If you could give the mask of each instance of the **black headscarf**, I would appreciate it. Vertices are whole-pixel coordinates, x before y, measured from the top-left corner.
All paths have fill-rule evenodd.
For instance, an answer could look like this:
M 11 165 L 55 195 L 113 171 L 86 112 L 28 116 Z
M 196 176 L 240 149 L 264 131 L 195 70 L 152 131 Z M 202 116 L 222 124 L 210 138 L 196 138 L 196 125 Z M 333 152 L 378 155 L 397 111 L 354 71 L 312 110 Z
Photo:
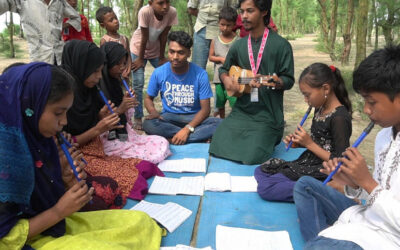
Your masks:
M 62 66 L 76 79 L 76 86 L 74 92 L 74 100 L 73 105 L 67 114 L 68 124 L 64 129 L 73 135 L 80 135 L 96 125 L 98 121 L 98 114 L 103 105 L 96 88 L 88 88 L 84 85 L 84 81 L 99 67 L 104 64 L 105 58 L 104 54 L 101 51 L 94 43 L 80 40 L 71 40 L 66 43 L 63 50 L 62 59 Z
M 103 76 L 100 82 L 100 86 L 102 90 L 105 94 L 108 99 L 117 106 L 118 106 L 122 103 L 124 90 L 121 87 L 121 79 L 116 79 L 111 77 L 108 72 L 111 68 L 119 63 L 123 57 L 128 57 L 128 53 L 126 49 L 120 44 L 116 42 L 108 42 L 102 45 L 101 49 L 103 53 L 106 57 L 106 63 L 102 71 Z M 126 118 L 124 114 L 120 115 L 122 125 L 126 123 Z

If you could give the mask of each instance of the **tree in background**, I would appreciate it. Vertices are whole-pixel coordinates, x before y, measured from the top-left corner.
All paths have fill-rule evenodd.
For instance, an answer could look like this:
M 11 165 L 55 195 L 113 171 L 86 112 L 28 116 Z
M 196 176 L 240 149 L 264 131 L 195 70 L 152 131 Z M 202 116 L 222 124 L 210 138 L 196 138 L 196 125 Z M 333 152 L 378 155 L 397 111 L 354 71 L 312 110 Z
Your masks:
M 315 33 L 319 34 L 321 51 L 328 53 L 332 60 L 340 60 L 343 65 L 348 65 L 353 37 L 356 36 L 356 61 L 365 58 L 367 44 L 363 44 L 367 37 L 370 47 L 373 39 L 376 50 L 379 46 L 378 41 L 379 33 L 384 35 L 386 45 L 387 44 L 400 42 L 400 0 L 274 0 L 272 7 L 272 17 L 281 35 L 290 40 L 305 34 Z M 104 32 L 99 25 L 95 18 L 95 12 L 101 6 L 110 6 L 117 12 L 120 23 L 120 33 L 130 38 L 138 24 L 138 11 L 142 6 L 147 4 L 148 0 L 79 0 L 80 12 L 87 17 L 94 40 L 98 43 Z M 193 26 L 196 20 L 187 13 L 187 0 L 171 0 L 171 5 L 177 8 L 179 25 L 172 27 L 172 30 L 184 30 L 193 36 Z M 7 40 L 7 47 L 11 47 L 15 32 L 11 29 L 15 26 L 7 24 L 7 36 L 2 37 L 2 44 Z M 367 10 L 362 6 L 370 6 Z M 19 34 L 23 35 L 22 29 Z
M 357 16 L 356 37 L 356 56 L 355 63 L 354 67 L 357 68 L 359 64 L 362 60 L 366 58 L 366 46 L 367 26 L 368 20 L 369 0 L 359 0 L 359 5 L 357 9 Z
M 344 46 L 343 51 L 341 57 L 341 64 L 344 65 L 348 65 L 349 63 L 349 57 L 351 49 L 351 39 L 352 35 L 351 33 L 354 16 L 354 1 L 352 0 L 348 0 L 347 9 L 346 23 L 343 32 L 343 40 Z
M 383 34 L 385 38 L 386 45 L 390 45 L 394 42 L 394 38 L 393 29 L 400 26 L 400 1 L 396 0 L 376 0 L 376 11 L 378 16 L 377 25 L 381 27 Z
M 11 11 L 9 14 L 10 18 L 10 22 L 8 24 L 6 23 L 7 26 L 9 30 L 10 52 L 10 57 L 15 59 L 14 37 L 13 39 L 14 31 L 14 27 L 13 14 Z

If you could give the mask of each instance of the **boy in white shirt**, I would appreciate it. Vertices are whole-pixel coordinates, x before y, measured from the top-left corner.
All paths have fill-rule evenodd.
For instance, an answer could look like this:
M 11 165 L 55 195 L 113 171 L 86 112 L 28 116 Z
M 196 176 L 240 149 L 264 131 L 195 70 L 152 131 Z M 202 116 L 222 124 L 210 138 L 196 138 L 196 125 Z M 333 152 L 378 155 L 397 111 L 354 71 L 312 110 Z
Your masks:
M 339 162 L 344 162 L 333 178 L 337 183 L 345 185 L 344 192 L 346 196 L 314 179 L 309 177 L 303 177 L 297 183 L 294 190 L 294 198 L 300 222 L 300 228 L 306 243 L 305 249 L 400 249 L 400 174 L 398 170 L 400 162 L 400 45 L 375 51 L 362 62 L 353 74 L 353 88 L 365 99 L 364 111 L 372 121 L 384 128 L 377 135 L 375 145 L 375 169 L 372 176 L 369 171 L 364 158 L 356 148 L 349 148 L 343 153 L 347 158 L 336 158 L 324 163 L 323 173 L 328 174 L 334 170 Z M 361 205 L 354 202 L 354 198 L 366 200 L 366 204 Z

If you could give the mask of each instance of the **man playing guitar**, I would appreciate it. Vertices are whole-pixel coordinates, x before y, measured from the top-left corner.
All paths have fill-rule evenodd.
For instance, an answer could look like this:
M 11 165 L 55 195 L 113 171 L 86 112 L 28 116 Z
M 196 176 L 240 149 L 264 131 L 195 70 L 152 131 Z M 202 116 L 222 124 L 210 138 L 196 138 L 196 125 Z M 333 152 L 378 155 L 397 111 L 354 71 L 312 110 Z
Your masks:
M 251 32 L 248 36 L 240 39 L 233 44 L 228 53 L 224 64 L 219 71 L 220 77 L 229 96 L 239 96 L 230 115 L 221 123 L 214 134 L 209 152 L 215 156 L 247 164 L 260 164 L 270 158 L 276 144 L 280 143 L 283 133 L 284 124 L 283 113 L 283 91 L 291 88 L 294 83 L 294 68 L 292 48 L 289 42 L 267 27 L 269 22 L 272 0 L 239 0 L 240 13 L 245 29 Z

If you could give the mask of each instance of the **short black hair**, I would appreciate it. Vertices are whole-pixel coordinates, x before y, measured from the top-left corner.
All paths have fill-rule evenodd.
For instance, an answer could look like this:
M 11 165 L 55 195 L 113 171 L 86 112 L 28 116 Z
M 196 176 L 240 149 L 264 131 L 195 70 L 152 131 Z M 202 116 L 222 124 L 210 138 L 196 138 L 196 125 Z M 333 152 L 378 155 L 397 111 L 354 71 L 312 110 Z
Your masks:
M 75 79 L 65 70 L 59 66 L 52 65 L 51 68 L 51 83 L 49 95 L 47 100 L 47 104 L 50 104 L 55 103 L 59 101 L 65 97 L 67 95 L 73 92 L 75 84 Z
M 261 11 L 267 11 L 267 15 L 265 16 L 264 17 L 264 25 L 267 26 L 269 25 L 270 18 L 271 16 L 271 12 L 272 0 L 253 0 L 254 3 L 257 8 Z M 239 9 L 241 5 L 241 4 L 247 0 L 239 0 L 238 7 Z
M 231 22 L 236 23 L 237 17 L 238 15 L 236 10 L 231 7 L 226 6 L 221 9 L 219 16 L 219 20 L 223 19 L 229 22 Z
M 400 45 L 392 45 L 383 49 L 377 50 L 370 54 L 367 58 L 363 60 L 353 74 L 353 88 L 358 93 L 363 92 L 367 93 L 372 92 L 379 92 L 384 93 L 393 101 L 395 97 L 400 91 Z
M 190 50 L 193 44 L 193 41 L 189 34 L 183 31 L 172 31 L 174 32 L 170 32 L 168 36 L 168 44 L 172 41 L 176 42 L 182 46 Z
M 100 7 L 96 12 L 96 20 L 100 23 L 102 23 L 104 20 L 104 15 L 108 13 L 113 12 L 113 9 L 112 8 L 107 6 L 102 6 L 104 7 Z

